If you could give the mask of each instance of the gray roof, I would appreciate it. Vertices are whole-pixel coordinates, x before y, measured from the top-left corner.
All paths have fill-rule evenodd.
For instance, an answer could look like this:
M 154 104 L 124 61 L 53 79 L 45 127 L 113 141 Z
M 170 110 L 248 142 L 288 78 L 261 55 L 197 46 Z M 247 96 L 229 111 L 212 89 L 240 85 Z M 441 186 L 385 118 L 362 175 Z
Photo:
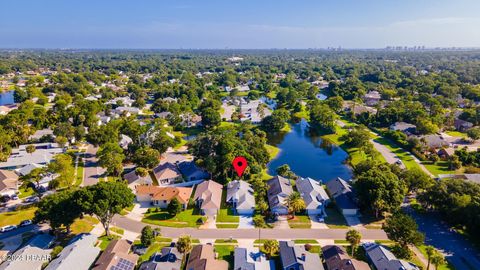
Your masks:
M 296 186 L 304 201 L 305 201 L 306 209 L 316 209 L 324 206 L 330 199 L 328 195 L 322 186 L 320 182 L 308 177 L 306 178 L 299 177 L 296 181 Z
M 427 135 L 419 136 L 416 137 L 420 140 L 424 139 L 426 143 L 426 145 L 430 148 L 439 148 L 450 145 L 448 141 L 445 140 L 442 136 L 435 134 L 431 134 Z
M 378 269 L 385 270 L 418 270 L 418 267 L 408 262 L 401 260 L 397 259 L 389 250 L 382 246 L 375 243 L 366 243 L 362 245 L 365 249 L 367 256 L 370 260 L 373 265 Z
M 149 185 L 153 183 L 153 181 L 151 178 L 150 174 L 147 174 L 147 176 L 143 177 L 138 176 L 135 169 L 133 169 L 133 170 L 125 174 L 123 177 L 128 183 L 129 184 L 135 183 Z
M 48 234 L 40 234 L 35 236 L 24 246 L 13 254 L 13 256 L 18 258 L 27 257 L 32 257 L 32 260 L 20 259 L 7 261 L 0 265 L 0 270 L 22 270 L 26 269 L 33 270 L 40 270 L 43 264 L 48 261 L 48 256 L 51 251 L 48 247 L 50 246 L 54 239 L 54 237 Z
M 480 174 L 464 174 L 465 179 L 471 182 L 473 182 L 479 184 L 480 184 Z
M 37 168 L 41 168 L 46 166 L 44 165 L 43 165 L 32 163 L 33 164 L 29 164 L 21 168 L 16 170 L 16 172 L 20 175 L 27 175 L 33 170 Z
M 71 270 L 73 266 L 77 270 L 88 270 L 94 262 L 100 252 L 100 248 L 94 246 L 97 241 L 97 236 L 90 234 L 80 234 L 71 240 L 69 244 L 61 251 L 57 258 L 51 261 L 45 269 L 46 270 Z
M 338 176 L 336 179 L 331 180 L 326 183 L 327 188 L 329 191 L 330 195 L 334 198 L 335 202 L 339 208 L 344 209 L 359 209 L 355 201 L 355 196 L 353 192 L 349 183 Z
M 275 269 L 273 261 L 267 260 L 265 254 L 259 252 L 258 248 L 248 248 L 250 249 L 237 247 L 234 250 L 234 270 L 266 270 Z
M 57 154 L 64 153 L 66 149 L 59 147 L 58 143 L 40 143 L 36 144 L 31 144 L 37 149 L 32 153 L 27 153 L 26 150 L 27 145 L 20 145 L 19 148 L 12 149 L 12 153 L 6 162 L 0 162 L 0 168 L 17 168 L 25 166 L 33 163 L 40 164 L 47 164 L 52 161 L 54 156 Z
M 139 270 L 181 270 L 181 264 L 183 256 L 175 247 L 165 247 L 161 249 L 161 251 L 156 253 L 151 257 L 150 261 L 144 263 L 140 266 Z
M 185 161 L 178 163 L 178 168 L 183 175 L 184 175 L 187 180 L 196 180 L 207 179 L 210 177 L 209 173 L 204 170 L 203 170 L 196 165 L 194 161 Z
M 280 176 L 275 176 L 266 183 L 269 185 L 269 189 L 267 192 L 268 199 L 270 207 L 271 208 L 273 208 L 279 206 L 284 206 L 284 202 L 285 200 L 293 191 L 292 187 L 290 183 L 290 180 L 284 177 Z
M 236 209 L 255 209 L 255 202 L 254 193 L 251 185 L 246 182 L 242 180 L 236 180 L 227 184 L 227 192 L 226 201 L 231 203 L 236 202 Z
M 280 241 L 280 255 L 283 269 L 290 269 L 290 267 L 297 267 L 293 269 L 306 270 L 324 270 L 323 265 L 318 254 L 311 253 L 305 250 L 305 247 L 302 245 L 295 245 L 293 241 Z
M 393 124 L 390 127 L 391 130 L 405 131 L 414 130 L 416 129 L 416 127 L 415 125 L 404 122 L 397 122 Z

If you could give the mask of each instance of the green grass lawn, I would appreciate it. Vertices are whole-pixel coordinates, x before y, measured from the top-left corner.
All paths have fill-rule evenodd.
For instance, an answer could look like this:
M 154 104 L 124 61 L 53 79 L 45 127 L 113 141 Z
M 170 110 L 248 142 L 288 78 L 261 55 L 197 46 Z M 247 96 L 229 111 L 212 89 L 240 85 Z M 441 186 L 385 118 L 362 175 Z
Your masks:
M 300 229 L 311 228 L 311 222 L 308 216 L 306 215 L 294 215 L 296 216 L 292 219 L 288 219 L 288 223 L 291 229 Z
M 29 208 L 15 211 L 9 212 L 0 213 L 0 227 L 1 227 L 9 225 L 18 225 L 21 221 L 29 219 L 33 219 L 35 212 L 37 208 L 36 207 L 33 207 Z
M 218 259 L 227 261 L 229 265 L 229 269 L 233 269 L 234 258 L 233 254 L 235 247 L 235 245 L 214 245 L 215 251 L 218 255 Z
M 451 136 L 456 137 L 466 138 L 468 137 L 466 133 L 461 132 L 457 131 L 446 131 L 445 133 Z
M 222 229 L 234 229 L 238 228 L 239 224 L 237 223 L 238 224 L 228 223 L 217 223 L 216 226 L 217 228 Z
M 124 234 L 124 229 L 116 227 L 110 227 L 110 231 L 117 234 L 122 235 Z
M 298 244 L 318 244 L 318 241 L 313 239 L 297 239 L 293 241 L 295 242 L 293 243 Z
M 449 263 L 442 265 L 437 268 L 437 270 L 455 270 L 455 268 Z M 426 251 L 426 246 L 424 245 L 420 245 L 422 246 L 417 246 L 417 247 L 424 256 L 426 258 L 428 258 Z
M 222 222 L 231 223 L 238 223 L 239 221 L 239 216 L 234 215 L 232 209 L 220 209 L 217 216 L 216 221 L 222 223 Z M 225 191 L 224 193 L 226 193 Z
M 349 242 L 347 240 L 339 239 L 338 240 L 334 240 L 334 243 L 337 244 L 345 245 L 349 245 Z
M 439 161 L 434 164 L 433 164 L 430 162 L 422 162 L 422 163 L 427 169 L 429 171 L 435 176 L 438 176 L 438 174 L 455 174 L 455 171 L 453 170 L 449 170 L 448 167 L 448 162 L 446 161 Z
M 119 239 L 120 237 L 116 235 L 107 236 L 105 235 L 98 238 L 99 243 L 98 247 L 103 251 L 105 250 L 112 240 Z
M 75 183 L 74 185 L 76 186 L 80 186 L 82 184 L 84 175 L 84 162 L 80 159 L 78 163 L 77 169 L 76 172 L 77 173 Z
M 71 230 L 72 234 L 75 234 L 86 233 L 90 232 L 99 221 L 95 218 L 90 216 L 84 216 L 84 218 L 75 220 L 75 221 L 71 226 Z
M 325 219 L 325 223 L 328 227 L 332 229 L 339 228 L 348 228 L 348 226 L 346 221 L 343 215 L 335 208 L 330 207 L 326 207 L 325 209 L 327 214 L 327 216 Z
M 20 192 L 18 196 L 21 199 L 32 196 L 35 192 L 32 188 L 29 187 L 25 188 L 21 187 L 20 189 L 19 187 L 19 192 Z
M 267 144 L 265 146 L 269 155 L 270 160 L 274 159 L 280 152 L 280 149 L 278 147 Z
M 141 221 L 143 222 L 156 225 L 170 227 L 194 227 L 198 228 L 200 224 L 197 224 L 197 220 L 202 219 L 205 221 L 207 219 L 204 216 L 194 213 L 194 209 L 188 209 L 181 212 L 173 217 L 166 211 L 149 213 L 145 215 L 145 218 Z
M 217 244 L 221 244 L 230 243 L 234 244 L 238 243 L 238 241 L 234 239 L 219 239 L 215 240 L 216 245 Z

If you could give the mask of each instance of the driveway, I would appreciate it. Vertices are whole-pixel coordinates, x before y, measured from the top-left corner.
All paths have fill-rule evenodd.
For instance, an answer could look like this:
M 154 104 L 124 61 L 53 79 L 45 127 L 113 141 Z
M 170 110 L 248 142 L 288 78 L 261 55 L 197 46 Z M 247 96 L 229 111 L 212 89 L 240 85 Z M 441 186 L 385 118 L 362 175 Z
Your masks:
M 150 203 L 148 202 L 139 202 L 141 203 L 136 203 L 135 202 L 134 207 L 131 212 L 129 212 L 126 216 L 131 219 L 138 221 L 140 221 L 143 219 L 144 215 L 150 207 L 152 207 Z
M 355 216 L 348 216 L 344 215 L 344 217 L 348 225 L 348 226 L 358 228 L 363 227 L 363 225 L 360 220 L 359 217 Z
M 253 216 L 249 215 L 240 215 L 239 218 L 239 224 L 238 228 L 244 228 L 242 229 L 251 228 L 255 228 L 254 224 L 253 223 Z
M 88 144 L 86 153 L 84 155 L 84 173 L 83 186 L 88 186 L 96 184 L 100 179 L 105 172 L 106 170 L 98 166 L 98 160 L 96 156 L 97 150 L 98 152 L 98 147 L 94 147 L 93 145 L 89 145 Z
M 328 226 L 323 222 L 319 222 L 317 217 L 315 216 L 317 215 L 309 215 L 309 216 L 311 223 L 311 228 L 314 229 L 328 229 Z
M 453 231 L 435 214 L 419 214 L 407 207 L 405 212 L 409 212 L 414 218 L 419 226 L 419 230 L 424 233 L 426 237 L 425 242 L 429 245 L 431 245 L 440 250 L 446 255 L 446 259 L 454 266 L 456 270 L 461 270 L 480 269 L 480 253 L 464 237 Z

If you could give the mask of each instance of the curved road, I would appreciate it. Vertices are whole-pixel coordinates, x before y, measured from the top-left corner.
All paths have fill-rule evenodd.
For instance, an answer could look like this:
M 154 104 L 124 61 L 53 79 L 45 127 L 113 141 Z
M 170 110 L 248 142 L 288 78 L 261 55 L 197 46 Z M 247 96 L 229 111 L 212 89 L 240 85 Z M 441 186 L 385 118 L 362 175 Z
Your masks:
M 185 228 L 162 227 L 144 223 L 130 219 L 124 216 L 116 215 L 113 221 L 114 225 L 129 231 L 140 233 L 143 227 L 147 225 L 155 227 L 161 228 L 162 236 L 173 238 L 177 238 L 183 235 L 190 235 L 194 238 L 203 239 L 226 239 L 230 238 L 239 239 L 321 239 L 336 240 L 345 239 L 345 234 L 350 229 L 207 229 Z M 357 230 L 362 234 L 362 239 L 367 240 L 388 240 L 387 236 L 383 230 L 367 229 L 361 229 Z

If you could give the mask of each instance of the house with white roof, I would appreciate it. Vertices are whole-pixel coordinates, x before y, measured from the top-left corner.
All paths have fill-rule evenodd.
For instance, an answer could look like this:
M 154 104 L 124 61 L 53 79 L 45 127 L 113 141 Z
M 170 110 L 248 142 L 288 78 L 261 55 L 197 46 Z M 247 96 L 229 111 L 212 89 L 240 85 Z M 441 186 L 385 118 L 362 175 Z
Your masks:
M 234 268 L 232 269 L 239 270 L 275 270 L 275 265 L 273 260 L 268 260 L 264 253 L 260 252 L 257 247 L 244 248 L 240 247 L 236 247 L 234 250 Z
M 369 261 L 374 265 L 376 269 L 387 270 L 400 270 L 398 269 L 407 270 L 420 270 L 417 266 L 409 262 L 402 260 L 397 259 L 394 254 L 387 249 L 383 246 L 375 243 L 364 243 L 363 246 L 365 250 L 366 255 Z
M 309 215 L 326 215 L 325 209 L 326 205 L 330 202 L 330 198 L 320 182 L 308 177 L 306 178 L 298 177 L 296 181 L 296 187 L 298 191 L 301 195 L 304 201 L 306 206 L 306 210 Z
M 242 180 L 235 180 L 227 184 L 227 191 L 226 202 L 231 204 L 236 213 L 243 215 L 253 215 L 255 208 L 255 203 L 254 192 L 250 184 Z
M 44 270 L 69 270 L 73 269 L 80 270 L 86 270 L 90 269 L 92 265 L 95 261 L 100 252 L 100 248 L 95 246 L 97 241 L 97 236 L 90 234 L 80 234 L 72 239 L 69 243 L 58 255 L 58 257 L 51 261 L 48 265 Z
M 34 153 L 27 153 L 26 149 L 27 145 L 20 145 L 19 148 L 13 149 L 11 154 L 9 158 L 4 162 L 0 162 L 0 169 L 20 169 L 26 166 L 31 164 L 46 165 L 53 160 L 55 155 L 60 154 L 65 152 L 65 149 L 61 147 L 56 143 L 40 143 L 36 144 L 30 144 L 36 147 Z
M 26 269 L 31 270 L 41 270 L 44 263 L 48 262 L 50 258 L 51 249 L 49 249 L 50 245 L 53 243 L 54 237 L 48 234 L 39 234 L 35 236 L 24 246 L 11 255 L 11 258 L 18 258 L 16 259 L 7 260 L 0 265 L 0 270 L 22 270 Z

